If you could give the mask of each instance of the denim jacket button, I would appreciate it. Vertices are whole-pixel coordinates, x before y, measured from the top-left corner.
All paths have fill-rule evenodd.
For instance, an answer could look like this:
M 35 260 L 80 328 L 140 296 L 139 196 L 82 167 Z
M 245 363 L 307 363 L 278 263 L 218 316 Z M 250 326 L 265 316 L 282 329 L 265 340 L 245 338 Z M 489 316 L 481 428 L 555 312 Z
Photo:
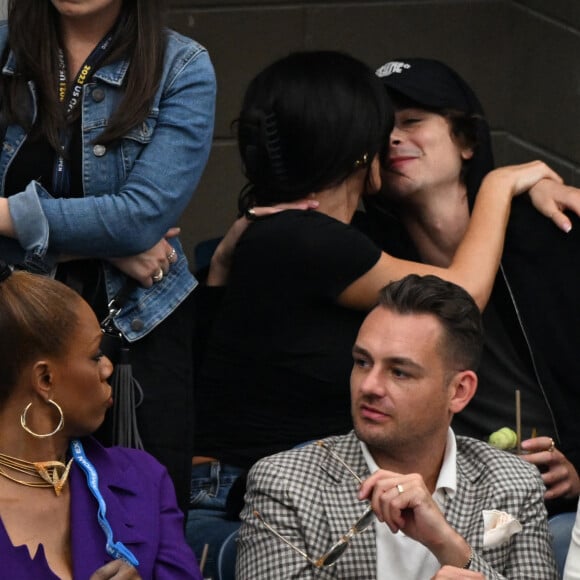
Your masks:
M 144 326 L 144 324 L 142 320 L 138 318 L 131 320 L 131 329 L 136 332 L 143 330 Z
M 96 144 L 93 148 L 93 152 L 96 157 L 100 157 L 104 156 L 106 152 L 106 148 L 104 145 Z
M 92 98 L 94 102 L 102 102 L 105 97 L 105 91 L 101 88 L 95 88 L 92 92 Z

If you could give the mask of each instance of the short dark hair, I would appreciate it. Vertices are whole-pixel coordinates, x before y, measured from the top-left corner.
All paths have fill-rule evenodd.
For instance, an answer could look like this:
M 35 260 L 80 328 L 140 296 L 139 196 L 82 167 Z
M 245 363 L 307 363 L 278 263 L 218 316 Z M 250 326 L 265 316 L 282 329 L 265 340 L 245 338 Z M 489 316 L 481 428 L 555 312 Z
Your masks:
M 459 286 L 433 275 L 420 276 L 413 274 L 389 284 L 380 291 L 378 307 L 383 307 L 399 314 L 430 314 L 437 318 L 444 330 L 442 345 L 442 352 L 453 369 L 470 370 L 478 370 L 483 344 L 483 330 L 481 314 L 475 302 L 468 292 Z
M 81 298 L 76 292 L 63 284 L 50 278 L 17 270 L 0 282 L 0 366 L 0 405 L 4 404 L 14 389 L 25 366 L 38 357 L 50 356 L 59 357 L 65 354 L 78 321 L 77 308 Z M 4 270 L 8 267 L 0 261 L 0 269 Z
M 248 185 L 242 193 L 242 201 L 264 205 L 294 200 L 339 183 L 360 167 L 369 163 L 378 152 L 383 160 L 393 122 L 393 111 L 387 96 L 379 80 L 367 65 L 349 55 L 334 51 L 306 51 L 293 53 L 273 63 L 255 77 L 246 91 L 237 125 L 238 143 Z

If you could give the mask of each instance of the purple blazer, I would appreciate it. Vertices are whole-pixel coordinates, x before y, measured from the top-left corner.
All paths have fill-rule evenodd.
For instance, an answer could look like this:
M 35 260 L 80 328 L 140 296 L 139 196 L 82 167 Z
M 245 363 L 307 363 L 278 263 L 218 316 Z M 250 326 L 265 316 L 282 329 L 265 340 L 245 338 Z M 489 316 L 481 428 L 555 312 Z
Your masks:
M 139 561 L 138 570 L 144 580 L 203 580 L 196 561 L 184 537 L 182 512 L 178 508 L 172 483 L 165 468 L 146 452 L 116 447 L 104 448 L 93 438 L 85 438 L 83 444 L 86 454 L 98 473 L 99 487 L 107 506 L 107 517 L 112 528 L 114 540 L 123 542 Z M 71 534 L 73 565 L 73 577 L 77 580 L 88 580 L 97 569 L 111 560 L 105 549 L 105 536 L 97 520 L 97 504 L 87 485 L 85 475 L 74 463 L 70 474 L 71 496 Z M 34 578 L 40 580 L 57 578 L 48 567 L 41 546 L 32 561 L 25 546 L 13 547 L 0 521 L 1 576 L 9 578 Z

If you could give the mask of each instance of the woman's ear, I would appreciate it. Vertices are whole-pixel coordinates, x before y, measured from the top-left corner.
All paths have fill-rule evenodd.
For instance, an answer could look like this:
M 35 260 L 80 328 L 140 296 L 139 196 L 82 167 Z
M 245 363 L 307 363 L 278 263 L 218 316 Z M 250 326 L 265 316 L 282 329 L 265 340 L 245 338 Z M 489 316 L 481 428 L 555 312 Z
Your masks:
M 30 371 L 32 387 L 35 392 L 45 400 L 50 400 L 54 385 L 53 373 L 50 362 L 41 360 L 34 363 L 32 366 Z
M 466 147 L 461 149 L 461 157 L 463 161 L 466 161 L 472 158 L 474 154 L 474 149 L 470 147 Z

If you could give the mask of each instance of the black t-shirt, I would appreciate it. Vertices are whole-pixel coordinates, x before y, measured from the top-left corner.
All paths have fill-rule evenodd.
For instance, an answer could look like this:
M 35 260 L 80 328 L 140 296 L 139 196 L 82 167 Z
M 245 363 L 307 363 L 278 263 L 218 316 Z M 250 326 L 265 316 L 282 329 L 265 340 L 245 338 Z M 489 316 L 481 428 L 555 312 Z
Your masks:
M 478 372 L 478 387 L 475 395 L 465 409 L 454 416 L 452 426 L 457 434 L 466 435 L 487 441 L 490 434 L 503 427 L 516 428 L 515 390 L 519 388 L 521 399 L 522 436 L 525 440 L 531 437 L 533 432 L 540 436 L 556 437 L 554 421 L 535 376 L 528 351 L 524 350 L 526 345 L 517 343 L 524 340 L 519 324 L 516 319 L 509 320 L 508 317 L 515 317 L 513 306 L 500 307 L 505 298 L 501 291 L 503 284 L 499 274 L 490 300 L 483 313 L 483 320 L 485 339 L 481 363 Z
M 33 136 L 28 136 L 18 151 L 6 174 L 5 187 L 5 193 L 6 197 L 23 191 L 32 180 L 38 181 L 54 197 L 53 184 L 53 175 L 56 158 L 56 153 L 45 137 Z M 71 141 L 69 150 L 70 184 L 70 192 L 66 197 L 83 197 L 82 170 L 82 151 L 81 126 L 79 120 L 74 123 L 71 135 Z
M 285 449 L 308 440 L 351 430 L 349 380 L 352 363 L 351 350 L 365 312 L 343 308 L 336 303 L 336 298 L 344 289 L 374 266 L 380 257 L 380 251 L 362 232 L 318 212 L 286 211 L 253 223 L 238 242 L 229 281 L 213 327 L 196 391 L 196 445 L 198 454 L 216 457 L 227 463 L 247 467 L 263 456 Z
M 24 142 L 18 151 L 6 173 L 5 188 L 5 196 L 8 197 L 23 191 L 32 180 L 38 181 L 51 195 L 55 196 L 53 189 L 53 175 L 56 158 L 56 154 L 46 138 L 29 136 Z M 101 264 L 97 260 L 83 259 L 59 264 L 56 273 L 56 278 L 76 290 L 94 309 L 99 319 L 103 319 L 107 312 L 107 302 Z M 83 197 L 84 193 L 82 178 L 82 137 L 80 119 L 73 124 L 72 130 L 68 164 L 70 169 L 70 191 L 63 197 Z
M 475 396 L 463 411 L 454 416 L 452 425 L 456 433 L 487 441 L 491 433 L 505 426 L 515 429 L 515 390 L 520 389 L 522 408 L 522 437 L 529 438 L 534 428 L 538 435 L 555 437 L 556 433 L 553 417 L 537 379 L 526 340 L 512 299 L 501 272 L 497 275 L 490 299 L 483 313 L 484 339 L 483 355 L 478 372 L 478 388 Z M 420 261 L 420 256 L 401 222 L 391 215 L 377 211 L 364 214 L 357 213 L 353 222 L 363 231 L 367 232 L 385 251 L 399 258 Z

